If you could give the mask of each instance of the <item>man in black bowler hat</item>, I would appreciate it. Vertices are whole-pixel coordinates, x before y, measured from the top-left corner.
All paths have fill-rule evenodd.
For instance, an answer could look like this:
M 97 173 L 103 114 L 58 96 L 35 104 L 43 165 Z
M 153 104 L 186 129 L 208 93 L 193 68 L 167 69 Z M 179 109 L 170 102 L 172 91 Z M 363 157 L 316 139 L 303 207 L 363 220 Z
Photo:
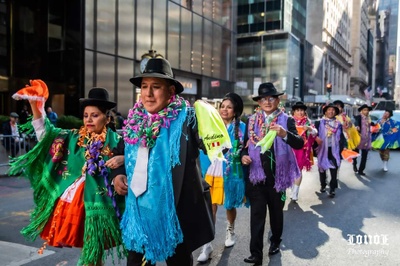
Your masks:
M 184 89 L 181 83 L 175 79 L 169 62 L 162 58 L 152 58 L 148 62 L 142 74 L 130 79 L 131 83 L 140 88 L 141 92 L 140 100 L 129 111 L 124 130 L 125 150 L 125 172 L 117 174 L 113 180 L 115 191 L 121 195 L 126 195 L 126 207 L 122 218 L 121 227 L 124 243 L 128 251 L 127 266 L 144 266 L 155 265 L 157 261 L 166 261 L 167 265 L 177 265 L 188 266 L 193 265 L 192 251 L 214 239 L 214 224 L 212 219 L 211 198 L 207 183 L 202 179 L 198 162 L 199 149 L 205 150 L 204 144 L 199 138 L 196 116 L 192 107 L 179 95 Z
M 292 149 L 300 149 L 304 146 L 304 141 L 298 134 L 296 128 L 294 119 L 283 112 L 278 107 L 282 93 L 278 92 L 272 83 L 261 83 L 258 89 L 258 95 L 253 97 L 253 100 L 257 102 L 259 106 L 252 115 L 248 118 L 244 142 L 248 145 L 243 149 L 241 160 L 243 165 L 249 168 L 248 175 L 246 178 L 246 196 L 250 203 L 250 229 L 251 233 L 250 246 L 250 256 L 243 260 L 247 263 L 252 263 L 255 265 L 261 265 L 263 260 L 264 232 L 265 222 L 268 206 L 272 234 L 270 238 L 270 242 L 269 255 L 277 254 L 280 250 L 280 245 L 283 228 L 283 210 L 286 198 L 286 189 L 292 186 L 295 180 L 300 174 L 294 153 Z M 257 145 L 265 136 L 270 137 L 269 132 L 276 133 L 271 148 L 262 153 L 259 145 Z
M 371 121 L 369 114 L 373 107 L 366 105 L 368 104 L 364 104 L 357 109 L 361 114 L 354 116 L 356 128 L 360 134 L 361 138 L 360 143 L 355 150 L 358 154 L 361 150 L 361 160 L 359 168 L 357 170 L 357 158 L 353 158 L 353 168 L 354 172 L 360 175 L 365 175 L 364 170 L 365 170 L 368 153 L 371 148 L 371 141 L 372 137 L 371 129 L 371 125 L 375 125 Z

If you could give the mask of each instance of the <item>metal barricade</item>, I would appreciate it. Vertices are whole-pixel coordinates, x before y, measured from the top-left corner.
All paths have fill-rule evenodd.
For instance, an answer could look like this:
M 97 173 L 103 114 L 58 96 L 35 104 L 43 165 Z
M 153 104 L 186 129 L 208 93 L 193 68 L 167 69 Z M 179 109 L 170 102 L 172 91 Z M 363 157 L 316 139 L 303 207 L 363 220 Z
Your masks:
M 10 163 L 14 158 L 22 155 L 27 153 L 37 143 L 35 135 L 28 135 L 22 134 L 22 137 L 18 137 L 10 135 L 4 135 L 0 134 L 0 175 L 4 175 L 8 170 Z

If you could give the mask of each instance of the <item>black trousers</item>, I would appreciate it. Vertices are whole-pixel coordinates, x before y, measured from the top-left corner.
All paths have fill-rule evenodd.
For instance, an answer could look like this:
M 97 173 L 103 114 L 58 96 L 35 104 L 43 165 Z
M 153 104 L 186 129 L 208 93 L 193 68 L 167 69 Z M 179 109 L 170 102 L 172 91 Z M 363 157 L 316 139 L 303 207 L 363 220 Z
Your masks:
M 168 258 L 167 257 L 166 264 L 169 266 L 177 266 L 175 265 L 184 266 L 191 266 L 193 265 L 193 261 L 192 252 L 186 247 L 188 246 L 184 244 L 186 243 L 182 243 L 177 245 L 174 255 Z M 150 262 L 146 262 L 146 264 L 142 264 L 144 259 L 144 254 L 139 253 L 134 251 L 128 251 L 127 266 L 153 266 L 157 264 L 151 264 Z
M 331 179 L 329 185 L 331 190 L 335 190 L 338 186 L 337 178 L 338 166 L 334 157 L 332 153 L 332 149 L 330 146 L 328 149 L 328 158 L 334 166 L 336 168 L 330 168 Z M 327 184 L 326 180 L 327 178 L 326 171 L 322 172 L 319 172 L 320 182 L 322 188 L 325 188 Z
M 358 169 L 359 172 L 363 172 L 365 170 L 366 164 L 367 159 L 369 150 L 361 149 L 361 160 L 360 165 Z M 354 158 L 353 161 L 353 166 L 357 167 L 357 158 Z M 358 154 L 360 150 L 359 149 L 355 149 L 355 150 Z
M 248 182 L 246 191 L 246 195 L 249 199 L 250 203 L 250 229 L 251 233 L 250 246 L 250 251 L 251 255 L 261 260 L 263 259 L 264 234 L 267 210 L 267 206 L 268 208 L 271 228 L 272 236 L 270 237 L 270 241 L 277 244 L 281 243 L 281 238 L 283 230 L 283 210 L 285 202 L 282 199 L 282 193 L 278 193 L 271 185 L 262 184 L 254 185 Z

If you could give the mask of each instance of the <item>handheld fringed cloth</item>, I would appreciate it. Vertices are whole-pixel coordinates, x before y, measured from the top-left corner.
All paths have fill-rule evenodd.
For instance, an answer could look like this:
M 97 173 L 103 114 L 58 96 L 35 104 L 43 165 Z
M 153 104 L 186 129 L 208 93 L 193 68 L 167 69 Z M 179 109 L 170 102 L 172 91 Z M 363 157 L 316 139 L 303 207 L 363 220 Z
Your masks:
M 348 149 L 343 149 L 343 151 L 341 153 L 343 159 L 349 162 L 352 162 L 354 158 L 356 158 L 360 156 L 360 154 L 352 150 Z
M 259 141 L 256 145 L 261 147 L 260 153 L 264 153 L 271 148 L 272 144 L 273 144 L 275 139 L 277 135 L 277 131 L 271 130 L 264 136 L 264 138 Z
M 348 149 L 352 150 L 357 148 L 361 141 L 361 137 L 360 133 L 359 133 L 354 125 L 347 129 L 348 140 Z
M 44 116 L 45 114 L 44 106 L 47 99 L 48 99 L 49 93 L 47 85 L 42 80 L 38 79 L 35 80 L 30 80 L 30 85 L 27 85 L 12 95 L 12 98 L 16 100 L 33 100 L 37 102 L 37 106 L 40 111 Z
M 225 149 L 230 149 L 232 146 L 226 127 L 221 117 L 218 112 L 213 106 L 206 102 L 202 100 L 197 100 L 194 104 L 195 111 L 198 124 L 199 135 L 203 142 L 207 151 L 207 155 L 212 163 L 217 159 L 221 161 L 225 160 L 222 151 Z

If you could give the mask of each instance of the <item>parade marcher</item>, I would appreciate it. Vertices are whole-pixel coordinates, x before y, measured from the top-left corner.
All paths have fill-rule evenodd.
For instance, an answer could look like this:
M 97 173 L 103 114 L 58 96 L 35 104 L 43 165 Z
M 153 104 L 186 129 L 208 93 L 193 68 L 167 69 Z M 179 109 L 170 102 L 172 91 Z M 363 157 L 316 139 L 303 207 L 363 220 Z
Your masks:
M 246 200 L 248 199 L 250 203 L 250 229 L 251 233 L 250 246 L 250 256 L 243 260 L 247 263 L 252 263 L 255 265 L 261 265 L 263 260 L 264 230 L 267 211 L 268 206 L 272 235 L 270 239 L 269 255 L 277 254 L 280 250 L 280 245 L 283 228 L 283 210 L 286 198 L 286 189 L 292 186 L 294 182 L 300 175 L 300 171 L 292 148 L 299 149 L 303 148 L 304 142 L 297 132 L 294 119 L 286 114 L 279 108 L 280 97 L 283 93 L 278 92 L 272 83 L 267 82 L 259 85 L 258 95 L 252 98 L 260 105 L 248 119 L 244 142 L 248 145 L 242 150 L 242 163 L 249 168 L 249 173 L 246 179 Z M 264 147 L 257 145 L 261 142 L 262 144 L 267 136 L 272 136 L 272 139 L 267 139 L 266 143 L 270 143 L 271 147 L 269 147 L 262 153 Z
M 20 148 L 24 148 L 27 153 L 30 149 L 30 145 L 24 139 L 24 135 L 19 131 L 18 124 L 19 115 L 15 112 L 11 112 L 8 120 L 2 123 L 2 134 L 6 136 L 2 139 L 2 143 L 6 150 L 11 156 L 11 157 L 15 157 L 19 152 Z
M 39 143 L 27 154 L 20 157 L 12 164 L 11 173 L 23 170 L 25 175 L 29 180 L 33 189 L 35 207 L 32 213 L 30 224 L 20 232 L 28 239 L 33 240 L 39 235 L 45 242 L 38 253 L 42 253 L 46 246 L 63 247 L 79 247 L 83 249 L 78 265 L 103 265 L 109 250 L 115 247 L 119 258 L 123 259 L 125 255 L 119 223 L 119 219 L 123 210 L 124 198 L 113 193 L 110 172 L 105 163 L 116 151 L 124 149 L 122 137 L 107 127 L 109 121 L 108 112 L 117 104 L 108 100 L 108 91 L 103 88 L 93 88 L 89 91 L 88 98 L 79 99 L 83 114 L 83 125 L 80 129 L 66 130 L 54 127 L 47 118 L 43 108 L 48 92 L 46 84 L 40 80 L 32 80 L 31 85 L 12 95 L 16 99 L 28 99 L 33 113 L 33 124 Z M 32 94 L 34 89 L 37 94 Z
M 221 156 L 226 141 L 230 143 L 228 134 L 224 135 L 213 130 L 212 123 L 208 129 L 211 135 L 199 138 L 202 134 L 202 117 L 198 117 L 197 112 L 179 95 L 184 89 L 182 84 L 175 79 L 169 62 L 163 58 L 155 58 L 149 60 L 142 74 L 129 80 L 136 86 L 141 88 L 140 99 L 129 112 L 123 132 L 125 143 L 125 160 L 126 174 L 117 175 L 114 179 L 114 187 L 118 194 L 126 196 L 126 208 L 121 223 L 121 227 L 124 243 L 128 251 L 127 265 L 154 265 L 158 261 L 166 261 L 167 265 L 193 265 L 192 251 L 214 239 L 214 224 L 212 219 L 211 198 L 207 183 L 202 179 L 198 162 L 199 149 L 206 150 L 209 157 L 213 149 L 217 149 Z M 211 106 L 216 115 L 220 120 L 221 127 L 225 128 L 217 110 Z
M 57 113 L 52 110 L 52 107 L 48 106 L 46 110 L 47 116 L 47 117 L 50 121 L 52 124 L 56 126 L 57 124 L 58 117 Z
M 328 104 L 323 107 L 324 116 L 319 120 L 315 122 L 315 126 L 318 131 L 318 135 L 315 140 L 318 145 L 317 150 L 318 167 L 321 187 L 320 192 L 322 193 L 326 191 L 327 179 L 326 171 L 330 169 L 331 178 L 329 186 L 329 196 L 333 198 L 335 195 L 335 190 L 338 186 L 337 177 L 339 168 L 341 164 L 341 153 L 345 146 L 346 142 L 342 129 L 342 125 L 336 117 L 338 116 L 339 110 L 337 106 L 333 104 Z
M 378 122 L 380 129 L 378 133 L 374 133 L 372 137 L 373 141 L 371 145 L 374 149 L 378 149 L 379 151 L 380 157 L 383 163 L 383 171 L 388 172 L 388 162 L 390 158 L 390 149 L 394 149 L 399 147 L 400 137 L 399 129 L 400 127 L 400 122 L 396 121 L 391 118 L 393 115 L 393 110 L 386 109 L 382 117 Z
M 353 168 L 354 172 L 360 175 L 365 175 L 364 170 L 365 170 L 368 153 L 371 148 L 371 127 L 373 124 L 369 115 L 369 111 L 373 108 L 367 105 L 368 104 L 364 104 L 357 109 L 361 114 L 354 117 L 355 121 L 355 125 L 359 133 L 360 133 L 361 139 L 360 143 L 355 150 L 359 154 L 361 150 L 361 160 L 360 165 L 357 169 L 357 158 L 353 158 Z
M 210 161 L 201 151 L 200 155 L 201 167 L 205 177 L 206 182 L 210 185 L 210 189 L 212 202 L 214 224 L 216 221 L 216 216 L 218 205 L 223 205 L 226 210 L 226 214 L 228 222 L 226 233 L 225 247 L 232 247 L 236 241 L 236 236 L 234 231 L 236 216 L 236 208 L 241 207 L 244 202 L 244 197 L 245 185 L 242 167 L 240 160 L 240 153 L 243 146 L 243 138 L 245 130 L 245 124 L 240 119 L 243 109 L 243 101 L 237 93 L 229 92 L 223 99 L 219 108 L 219 112 L 226 127 L 233 146 L 230 150 L 225 153 L 225 157 L 226 161 L 217 161 L 212 165 Z M 199 262 L 204 262 L 208 260 L 213 249 L 211 243 L 206 243 L 203 247 L 201 252 L 197 260 Z
M 313 151 L 312 147 L 316 136 L 318 132 L 314 126 L 311 121 L 307 116 L 306 109 L 307 111 L 307 106 L 301 101 L 295 103 L 292 107 L 292 115 L 295 121 L 297 130 L 299 135 L 303 138 L 304 144 L 303 149 L 293 149 L 300 171 L 304 170 L 309 171 L 314 162 L 313 161 Z M 299 187 L 301 183 L 302 179 L 302 172 L 296 180 L 292 187 L 291 196 L 290 198 L 295 201 L 299 200 L 298 199 Z
M 359 145 L 360 141 L 360 136 L 357 130 L 354 125 L 351 121 L 351 119 L 346 113 L 344 109 L 344 105 L 343 101 L 339 100 L 336 100 L 332 103 L 338 108 L 339 112 L 336 117 L 339 122 L 340 122 L 342 126 L 343 134 L 345 137 L 346 141 L 346 145 L 345 145 L 349 150 L 353 150 Z

